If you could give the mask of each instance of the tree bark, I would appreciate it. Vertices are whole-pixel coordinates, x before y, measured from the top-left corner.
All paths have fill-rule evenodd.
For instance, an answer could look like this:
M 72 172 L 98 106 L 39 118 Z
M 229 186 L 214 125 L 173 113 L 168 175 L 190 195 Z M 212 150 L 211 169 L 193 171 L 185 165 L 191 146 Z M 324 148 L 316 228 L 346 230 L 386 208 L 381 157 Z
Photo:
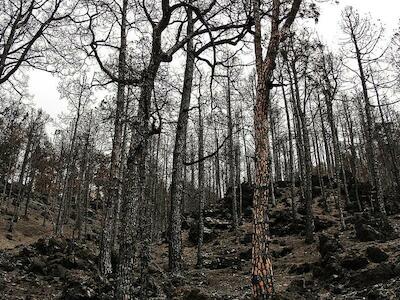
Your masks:
M 122 81 L 118 82 L 114 127 L 114 133 L 111 157 L 110 175 L 110 185 L 106 195 L 105 210 L 101 240 L 100 251 L 100 271 L 104 276 L 112 273 L 111 257 L 112 247 L 112 238 L 115 206 L 117 203 L 119 196 L 120 179 L 118 175 L 121 161 L 121 147 L 123 126 L 122 117 L 124 109 L 125 95 L 125 85 Z M 123 80 L 127 71 L 126 64 L 127 36 L 126 38 L 127 13 L 128 0 L 123 0 L 121 13 L 120 42 L 120 46 L 118 66 L 118 75 L 121 80 Z
M 194 68 L 195 59 L 193 41 L 189 40 L 187 47 L 187 53 L 183 89 L 179 113 L 175 139 L 175 145 L 173 155 L 173 160 L 171 186 L 171 203 L 170 226 L 169 251 L 169 265 L 171 273 L 174 276 L 180 275 L 182 267 L 182 238 L 181 225 L 182 211 L 181 213 L 183 195 L 184 195 L 184 178 L 183 176 L 185 152 L 186 136 L 188 124 L 189 110 L 191 97 Z M 188 21 L 187 34 L 190 35 L 193 31 L 192 11 L 188 8 Z

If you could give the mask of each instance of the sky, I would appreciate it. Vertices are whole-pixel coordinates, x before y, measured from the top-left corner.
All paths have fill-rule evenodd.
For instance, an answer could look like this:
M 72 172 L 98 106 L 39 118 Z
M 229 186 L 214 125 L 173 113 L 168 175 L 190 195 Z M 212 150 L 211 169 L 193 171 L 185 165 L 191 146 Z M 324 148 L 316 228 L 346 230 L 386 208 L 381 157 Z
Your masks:
M 386 34 L 390 34 L 399 26 L 400 10 L 400 0 L 340 0 L 338 4 L 333 1 L 320 4 L 320 9 L 321 15 L 318 24 L 315 25 L 321 40 L 329 45 L 333 48 L 340 42 L 341 32 L 340 26 L 341 14 L 341 10 L 347 6 L 353 6 L 362 14 L 370 13 L 373 18 L 378 19 L 383 23 L 386 29 Z M 29 91 L 33 98 L 33 102 L 37 108 L 41 108 L 45 111 L 55 120 L 60 113 L 67 110 L 67 105 L 66 101 L 62 100 L 57 90 L 57 86 L 58 80 L 50 74 L 43 71 L 34 70 L 30 72 L 29 87 Z

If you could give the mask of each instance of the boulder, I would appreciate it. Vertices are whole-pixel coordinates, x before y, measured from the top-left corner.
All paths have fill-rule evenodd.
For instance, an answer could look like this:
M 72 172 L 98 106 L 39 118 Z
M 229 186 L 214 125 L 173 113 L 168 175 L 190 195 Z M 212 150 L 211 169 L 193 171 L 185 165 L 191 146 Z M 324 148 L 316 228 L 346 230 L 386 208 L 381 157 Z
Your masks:
M 333 221 L 328 219 L 322 218 L 318 217 L 320 216 L 315 216 L 314 221 L 315 231 L 318 232 L 325 230 L 335 225 L 336 223 Z
M 90 287 L 88 286 L 83 282 L 77 283 L 79 282 L 72 282 L 65 288 L 63 294 L 63 298 L 61 299 L 68 300 L 82 300 L 93 299 L 97 299 L 95 291 Z
M 366 249 L 366 253 L 368 258 L 371 262 L 378 263 L 384 262 L 388 260 L 389 256 L 384 251 L 379 248 L 375 246 L 371 246 Z
M 0 252 L 0 269 L 6 271 L 6 272 L 10 272 L 14 270 L 16 267 L 16 266 L 12 258 L 8 253 L 1 251 Z
M 58 277 L 64 279 L 66 278 L 68 274 L 68 270 L 63 266 L 60 264 L 55 264 L 51 266 L 50 265 L 48 274 L 54 277 Z
M 355 224 L 356 238 L 360 241 L 365 242 L 370 241 L 374 241 L 382 239 L 383 237 L 382 233 L 370 225 L 361 223 L 359 223 L 359 222 Z
M 204 227 L 204 243 L 207 243 L 213 241 L 217 236 L 217 235 L 214 230 L 205 226 Z M 190 228 L 189 233 L 189 241 L 194 244 L 197 244 L 198 242 L 198 227 L 197 222 Z
M 365 268 L 368 264 L 369 263 L 367 259 L 365 257 L 359 256 L 348 256 L 343 259 L 341 263 L 341 266 L 349 270 L 359 270 Z
M 231 222 L 226 220 L 215 218 L 210 217 L 206 217 L 204 220 L 205 226 L 210 228 L 215 229 L 226 230 L 231 228 Z
M 301 263 L 303 264 L 298 264 L 292 265 L 290 269 L 289 270 L 289 274 L 296 274 L 300 275 L 302 274 L 311 272 L 312 268 L 311 264 L 307 263 Z
M 240 241 L 241 244 L 246 245 L 251 243 L 252 241 L 252 234 L 250 233 L 246 233 Z
M 380 283 L 386 282 L 397 275 L 394 272 L 394 265 L 387 263 L 382 263 L 371 269 L 367 269 L 364 271 L 356 273 L 350 278 L 349 285 L 353 286 L 357 288 L 363 288 L 374 285 Z
M 182 229 L 187 230 L 189 230 L 192 226 L 194 222 L 195 224 L 195 219 L 189 216 L 182 218 Z
M 28 270 L 36 274 L 42 275 L 46 275 L 46 264 L 43 260 L 38 257 L 36 257 L 32 259 L 32 260 Z
M 204 263 L 204 267 L 214 270 L 213 269 L 237 268 L 240 266 L 240 259 L 236 257 L 217 257 L 211 260 L 205 260 Z
M 246 260 L 250 260 L 252 257 L 252 250 L 251 248 L 246 251 L 241 252 L 239 255 L 240 259 Z
M 293 247 L 284 247 L 278 250 L 272 251 L 272 253 L 271 253 L 274 258 L 280 258 L 288 255 L 288 254 L 292 253 L 293 249 Z
M 206 300 L 210 299 L 210 296 L 202 292 L 197 288 L 192 288 L 194 289 L 187 290 L 183 292 L 182 299 L 185 300 Z
M 45 255 L 49 255 L 53 254 L 57 252 L 61 252 L 64 253 L 67 247 L 67 242 L 64 240 L 60 239 L 56 239 L 52 237 L 50 238 L 42 238 L 40 239 L 35 243 L 33 245 L 39 253 Z
M 338 237 L 332 237 L 325 234 L 323 234 L 319 236 L 319 251 L 321 255 L 322 259 L 323 258 L 330 255 L 334 255 L 339 251 L 343 250 L 343 246 L 340 243 Z

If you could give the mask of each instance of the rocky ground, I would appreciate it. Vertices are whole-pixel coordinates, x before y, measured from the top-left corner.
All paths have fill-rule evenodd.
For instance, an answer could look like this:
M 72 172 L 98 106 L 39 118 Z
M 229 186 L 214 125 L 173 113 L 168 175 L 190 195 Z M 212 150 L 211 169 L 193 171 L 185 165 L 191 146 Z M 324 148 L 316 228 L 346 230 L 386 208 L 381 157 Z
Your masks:
M 270 215 L 271 245 L 271 254 L 273 258 L 277 299 L 400 299 L 400 240 L 398 234 L 400 230 L 400 214 L 392 214 L 389 219 L 392 227 L 385 227 L 377 219 L 367 213 L 345 213 L 347 229 L 340 232 L 336 211 L 325 213 L 316 197 L 314 207 L 316 232 L 314 244 L 304 243 L 304 219 L 299 208 L 299 220 L 291 221 L 289 207 L 285 200 L 287 192 L 282 188 L 277 206 L 271 209 Z M 89 240 L 80 244 L 70 239 L 57 239 L 50 236 L 51 226 L 42 227 L 40 214 L 34 211 L 29 218 L 19 223 L 13 234 L 8 233 L 2 219 L 0 234 L 0 299 L 112 299 L 113 280 L 101 278 L 97 268 L 96 230 L 88 235 Z M 251 291 L 249 284 L 251 251 L 251 228 L 250 209 L 246 207 L 244 219 L 237 238 L 231 228 L 228 209 L 221 205 L 208 208 L 206 212 L 206 243 L 204 247 L 205 263 L 203 270 L 196 268 L 196 221 L 191 215 L 186 216 L 184 222 L 184 252 L 185 270 L 180 281 L 169 279 L 167 269 L 167 242 L 160 242 L 153 246 L 153 262 L 151 266 L 152 299 L 184 299 L 188 300 L 211 299 L 250 299 Z M 335 207 L 331 199 L 330 207 Z

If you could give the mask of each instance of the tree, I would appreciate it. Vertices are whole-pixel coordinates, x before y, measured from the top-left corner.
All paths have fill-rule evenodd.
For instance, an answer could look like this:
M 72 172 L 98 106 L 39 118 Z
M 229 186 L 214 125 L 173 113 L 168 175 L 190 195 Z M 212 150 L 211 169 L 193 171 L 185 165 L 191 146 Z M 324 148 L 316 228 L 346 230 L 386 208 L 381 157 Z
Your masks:
M 361 82 L 366 120 L 366 126 L 365 130 L 366 134 L 366 145 L 367 161 L 370 181 L 376 194 L 376 197 L 370 197 L 375 199 L 382 220 L 386 222 L 386 211 L 383 197 L 383 193 L 381 179 L 377 157 L 377 152 L 374 139 L 375 130 L 371 104 L 368 92 L 366 73 L 364 65 L 371 55 L 373 55 L 382 33 L 382 28 L 378 28 L 377 30 L 373 30 L 373 25 L 368 18 L 361 18 L 357 12 L 351 7 L 347 7 L 342 15 L 343 21 L 342 27 L 344 32 L 348 37 L 348 41 L 353 47 L 352 51 L 355 55 L 358 68 L 358 76 Z
M 121 158 L 123 133 L 123 116 L 125 104 L 125 79 L 127 71 L 126 53 L 127 49 L 127 14 L 128 2 L 127 0 L 123 0 L 122 4 L 121 13 L 120 42 L 118 64 L 118 76 L 115 114 L 114 121 L 114 131 L 111 158 L 110 171 L 110 184 L 105 204 L 106 206 L 104 218 L 100 250 L 100 271 L 106 275 L 111 274 L 112 270 L 111 259 L 111 253 L 113 246 L 112 240 L 113 230 L 113 225 L 116 217 L 114 213 L 119 196 L 120 186 L 120 178 L 122 174 L 118 174 L 121 168 L 122 160 Z
M 0 6 L 0 85 L 10 80 L 15 73 L 22 67 L 32 67 L 40 69 L 49 70 L 44 59 L 44 49 L 52 49 L 50 30 L 55 27 L 62 21 L 69 17 L 73 11 L 76 5 L 75 1 L 57 0 L 47 0 L 43 1 L 33 0 L 10 0 Z
M 290 3 L 290 9 L 282 25 L 281 8 L 282 4 L 280 0 L 272 0 L 270 39 L 269 39 L 266 57 L 263 56 L 262 43 L 261 10 L 261 5 L 260 0 L 252 0 L 255 24 L 254 42 L 255 50 L 257 77 L 257 91 L 254 121 L 255 129 L 255 140 L 256 146 L 255 155 L 256 159 L 255 164 L 255 189 L 253 202 L 254 206 L 253 217 L 252 265 L 252 275 L 253 297 L 256 299 L 267 299 L 274 293 L 272 265 L 269 255 L 268 226 L 268 216 L 267 212 L 269 180 L 268 167 L 268 110 L 270 102 L 270 90 L 273 88 L 272 83 L 273 73 L 276 66 L 276 61 L 281 43 L 287 39 L 290 28 L 295 19 L 300 7 L 302 0 L 295 0 Z

